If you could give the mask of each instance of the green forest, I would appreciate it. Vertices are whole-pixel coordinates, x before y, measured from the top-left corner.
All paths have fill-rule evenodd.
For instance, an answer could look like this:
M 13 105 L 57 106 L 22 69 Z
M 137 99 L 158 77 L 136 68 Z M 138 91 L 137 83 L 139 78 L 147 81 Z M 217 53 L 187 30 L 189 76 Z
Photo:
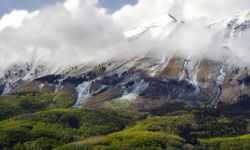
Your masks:
M 0 98 L 0 149 L 7 150 L 48 150 L 52 149 L 59 150 L 136 150 L 144 150 L 185 149 L 190 150 L 195 149 L 208 150 L 221 149 L 223 150 L 250 149 L 250 108 L 250 104 L 248 98 L 246 97 L 236 104 L 232 105 L 228 105 L 220 104 L 218 109 L 189 107 L 186 103 L 179 101 L 163 105 L 159 108 L 146 111 L 138 111 L 132 108 L 126 107 L 115 107 L 111 109 L 106 109 L 72 108 L 68 97 L 63 96 L 58 99 L 56 105 L 51 99 L 53 93 L 33 93 L 17 94 L 13 93 Z

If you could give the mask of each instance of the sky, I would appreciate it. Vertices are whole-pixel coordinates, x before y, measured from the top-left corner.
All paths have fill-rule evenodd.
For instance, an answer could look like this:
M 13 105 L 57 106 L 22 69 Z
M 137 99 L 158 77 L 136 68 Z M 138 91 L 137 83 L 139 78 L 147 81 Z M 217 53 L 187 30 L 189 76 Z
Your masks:
M 0 0 L 0 16 L 2 16 L 6 13 L 10 13 L 13 9 L 24 9 L 29 11 L 33 11 L 39 9 L 43 7 L 49 6 L 61 1 L 63 0 Z M 123 5 L 128 4 L 135 4 L 136 2 L 136 0 L 99 0 L 99 2 L 101 6 L 106 8 L 109 9 L 110 12 L 114 12 L 115 10 L 120 9 Z
M 51 4 L 57 3 L 55 2 L 60 0 L 1 0 L 0 3 L 0 14 L 1 16 L 6 13 L 10 13 L 13 9 L 23 9 L 31 11 L 35 10 L 48 5 L 53 5 Z
M 111 12 L 115 12 L 114 11 L 119 9 L 123 6 L 127 4 L 131 4 L 132 5 L 136 4 L 137 0 L 99 0 L 100 5 L 106 8 L 108 8 Z
M 250 32 L 245 32 L 226 40 L 224 38 L 228 21 L 236 17 L 239 23 L 250 22 L 250 0 L 155 0 L 139 0 L 137 1 L 129 0 L 67 0 L 58 2 L 51 0 L 0 0 L 0 9 L 4 15 L 0 20 L 0 69 L 3 69 L 14 63 L 31 61 L 37 63 L 41 61 L 47 65 L 58 66 L 76 65 L 87 62 L 99 63 L 113 58 L 141 56 L 153 52 L 168 58 L 177 55 L 183 57 L 205 57 L 208 59 L 217 59 L 219 62 L 224 56 L 224 47 L 232 48 L 229 52 L 232 59 L 237 59 L 241 62 L 247 62 L 250 66 L 250 55 L 249 48 Z M 216 29 L 208 29 L 207 26 L 216 22 Z M 177 19 L 177 21 L 172 19 L 169 14 Z

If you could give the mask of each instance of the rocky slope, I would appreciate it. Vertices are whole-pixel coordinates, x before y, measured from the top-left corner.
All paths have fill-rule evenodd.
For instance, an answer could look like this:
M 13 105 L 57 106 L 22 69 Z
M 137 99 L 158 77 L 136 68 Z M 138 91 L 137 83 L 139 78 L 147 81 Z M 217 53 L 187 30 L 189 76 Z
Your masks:
M 218 102 L 230 104 L 237 102 L 243 97 L 250 96 L 250 91 L 248 87 L 250 83 L 249 67 L 245 66 L 238 67 L 237 65 L 227 63 L 226 58 L 219 62 L 210 60 L 203 58 L 173 56 L 168 58 L 151 53 L 143 56 L 125 59 L 115 59 L 107 61 L 101 64 L 91 65 L 84 64 L 62 69 L 52 71 L 43 64 L 21 63 L 11 66 L 5 71 L 0 79 L 0 94 L 3 95 L 14 93 L 33 92 L 53 91 L 55 94 L 53 101 L 55 101 L 59 93 L 67 93 L 66 95 L 72 98 L 77 97 L 73 99 L 74 103 L 71 107 L 80 107 L 82 106 L 100 108 L 118 107 L 133 107 L 145 110 L 156 108 L 166 103 L 170 103 L 174 101 L 184 101 L 193 106 L 212 107 L 217 107 Z M 235 38 L 240 34 L 247 32 L 250 27 L 250 12 L 245 13 L 235 16 L 230 19 L 221 21 L 207 26 L 209 29 L 221 31 L 225 33 L 225 45 L 229 38 Z M 185 22 L 179 21 L 171 15 L 167 15 L 165 21 L 156 20 L 152 24 L 125 33 L 129 41 L 133 41 L 138 39 L 143 36 L 152 29 L 158 29 L 169 35 L 173 34 L 176 28 Z M 230 49 L 230 47 L 224 47 L 224 49 Z M 170 28 L 165 30 L 166 26 Z
M 241 68 L 234 66 L 203 59 L 203 60 L 179 58 L 164 58 L 152 57 L 148 57 L 136 58 L 129 60 L 110 61 L 96 66 L 89 70 L 82 71 L 82 73 L 76 74 L 74 72 L 81 72 L 82 68 L 75 68 L 65 74 L 51 75 L 35 78 L 32 80 L 25 80 L 26 74 L 23 73 L 27 70 L 17 70 L 13 78 L 10 73 L 2 79 L 2 95 L 18 92 L 41 92 L 49 89 L 57 93 L 63 90 L 69 91 L 78 95 L 73 106 L 78 107 L 84 105 L 91 107 L 105 108 L 119 105 L 124 106 L 132 106 L 141 109 L 151 109 L 173 101 L 184 101 L 195 106 L 201 106 L 216 107 L 219 101 L 230 104 L 238 101 L 243 96 L 249 96 L 250 92 L 248 87 L 250 83 L 249 68 L 245 67 Z

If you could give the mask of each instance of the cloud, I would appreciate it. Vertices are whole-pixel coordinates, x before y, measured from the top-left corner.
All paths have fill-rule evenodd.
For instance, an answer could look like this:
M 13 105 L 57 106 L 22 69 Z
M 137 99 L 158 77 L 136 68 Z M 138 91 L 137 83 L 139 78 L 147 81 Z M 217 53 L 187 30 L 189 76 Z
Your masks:
M 106 9 L 101 8 L 97 0 L 68 0 L 33 12 L 28 12 L 24 10 L 13 10 L 10 14 L 6 14 L 0 21 L 0 47 L 1 51 L 0 60 L 0 67 L 3 68 L 16 61 L 24 61 L 31 60 L 47 62 L 46 64 L 53 66 L 66 66 L 93 61 L 97 63 L 111 58 L 124 57 L 132 57 L 136 55 L 143 55 L 150 51 L 172 56 L 175 52 L 182 56 L 193 55 L 201 57 L 220 58 L 222 54 L 222 34 L 205 28 L 209 23 L 226 18 L 249 8 L 250 4 L 249 0 L 209 0 L 139 0 L 136 5 L 127 5 L 112 14 L 108 14 Z M 141 31 L 150 26 L 157 26 L 144 33 L 141 38 L 134 41 L 127 41 L 126 37 L 124 33 L 132 33 L 126 31 Z M 234 52 L 238 54 L 237 57 L 243 57 L 243 53 L 250 55 L 245 49 L 249 48 L 249 44 L 244 43 L 247 45 L 241 48 L 240 53 Z M 171 14 L 179 20 L 176 24 L 173 21 L 168 14 Z M 246 40 L 240 40 L 245 43 L 250 37 L 245 36 Z M 239 41 L 235 40 L 233 46 L 235 47 Z M 211 55 L 216 53 L 216 57 Z M 245 34 L 249 35 L 249 32 Z
M 239 13 L 242 11 L 249 9 L 250 3 L 250 1 L 246 0 L 208 0 L 210 1 L 202 0 L 185 0 L 184 4 L 183 13 L 184 17 L 187 19 L 191 19 L 199 17 L 200 18 L 201 17 L 206 19 L 209 21 L 217 21 L 226 17 L 234 15 Z
M 44 61 L 48 61 L 54 65 L 70 65 L 84 62 L 95 59 L 97 60 L 101 60 L 107 57 L 108 53 L 112 53 L 112 47 L 122 40 L 124 41 L 122 32 L 119 27 L 115 26 L 111 17 L 112 16 L 107 15 L 104 9 L 98 8 L 96 6 L 96 1 L 89 0 L 83 1 L 68 0 L 64 3 L 59 3 L 56 5 L 42 9 L 37 16 L 31 19 L 22 21 L 22 25 L 15 29 L 5 29 L 0 35 L 0 47 L 2 54 L 1 65 L 9 64 L 17 59 L 26 61 L 28 59 L 35 53 Z M 78 2 L 77 6 L 74 2 Z M 3 58 L 11 58 L 7 60 Z M 32 12 L 28 14 L 34 13 Z
M 21 26 L 22 22 L 26 19 L 30 19 L 36 16 L 39 12 L 40 11 L 37 11 L 30 13 L 24 10 L 14 10 L 9 14 L 7 14 L 3 16 L 0 20 L 0 32 L 6 28 L 10 27 L 11 28 L 17 28 Z
M 209 22 L 216 21 L 220 20 L 233 15 L 238 14 L 243 11 L 249 9 L 250 5 L 250 1 L 246 0 L 208 0 L 210 1 L 204 0 L 158 0 L 154 1 L 150 0 L 139 0 L 137 4 L 133 6 L 131 5 L 127 5 L 113 14 L 114 19 L 122 26 L 125 28 L 137 25 L 146 18 L 150 18 L 164 14 L 169 13 L 173 15 L 177 18 L 181 20 L 185 20 L 187 21 L 197 19 L 204 19 Z
M 229 44 L 229 46 L 232 50 L 233 55 L 236 56 L 237 59 L 233 59 L 234 63 L 239 63 L 241 61 L 245 61 L 245 63 L 250 64 L 249 55 L 250 57 L 250 46 L 249 42 L 250 38 L 250 31 L 248 31 L 244 33 L 239 35 L 237 38 L 234 38 L 230 40 L 228 46 Z
M 182 56 L 193 55 L 213 59 L 220 60 L 223 56 L 225 52 L 223 46 L 225 44 L 224 37 L 224 31 L 226 27 L 225 23 L 216 31 L 205 28 L 207 25 L 224 20 L 229 20 L 235 15 L 249 9 L 250 1 L 246 0 L 209 0 L 211 1 L 203 0 L 158 0 L 154 1 L 150 0 L 139 0 L 137 4 L 133 6 L 131 5 L 127 5 L 113 14 L 113 17 L 116 23 L 125 30 L 140 28 L 142 26 L 146 27 L 152 24 L 159 24 L 156 18 L 160 18 L 160 22 L 165 22 L 169 19 L 167 14 L 170 14 L 180 21 L 184 21 L 185 23 L 174 28 L 168 24 L 164 25 L 168 27 L 162 31 L 156 31 L 153 29 L 149 31 L 148 39 L 141 42 L 142 47 L 152 49 L 152 47 L 158 48 L 158 51 L 165 51 L 165 53 L 173 53 L 173 51 L 178 52 L 178 54 Z M 238 41 L 234 41 L 232 52 L 227 52 L 236 57 L 240 57 L 236 48 L 238 45 Z M 163 35 L 161 34 L 170 29 L 171 36 L 168 34 Z M 245 41 L 250 40 L 250 38 L 246 37 L 245 36 L 246 40 L 242 40 L 246 45 L 250 45 Z M 243 49 L 247 51 L 245 46 Z M 152 37 L 158 37 L 153 39 Z

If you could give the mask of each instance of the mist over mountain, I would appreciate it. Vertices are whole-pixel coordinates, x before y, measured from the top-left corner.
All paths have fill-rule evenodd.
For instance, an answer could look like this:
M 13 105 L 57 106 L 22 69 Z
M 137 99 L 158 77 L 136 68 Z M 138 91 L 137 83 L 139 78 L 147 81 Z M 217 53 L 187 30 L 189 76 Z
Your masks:
M 0 21 L 0 149 L 27 150 L 77 150 L 81 149 L 85 150 L 106 149 L 119 150 L 148 149 L 154 150 L 175 149 L 201 150 L 214 149 L 250 149 L 250 35 L 250 0 L 138 0 L 134 5 L 125 5 L 120 9 L 112 12 L 106 8 L 97 0 L 63 0 L 35 11 L 15 10 L 3 16 Z
M 174 55 L 186 57 L 202 57 L 220 60 L 225 54 L 230 55 L 229 63 L 248 64 L 248 47 L 249 31 L 247 30 L 249 26 L 249 2 L 245 0 L 238 1 L 234 0 L 228 1 L 198 1 L 193 0 L 189 1 L 181 0 L 176 1 L 172 0 L 158 0 L 156 3 L 149 0 L 139 1 L 135 6 L 127 5 L 112 14 L 108 14 L 106 9 L 100 7 L 97 0 L 88 0 L 84 1 L 76 0 L 66 0 L 68 1 L 57 3 L 56 5 L 43 8 L 34 12 L 28 12 L 24 10 L 14 10 L 9 14 L 4 15 L 0 21 L 0 26 L 1 70 L 17 61 L 25 62 L 34 61 L 46 62 L 47 65 L 57 68 L 91 62 L 99 63 L 108 60 L 121 57 L 130 58 L 139 55 L 146 55 L 149 51 L 170 57 Z M 237 32 L 230 26 L 229 21 L 235 21 L 235 24 L 241 26 Z M 127 36 L 128 32 L 141 37 L 136 40 L 131 41 Z M 212 29 L 206 27 L 217 22 L 220 24 Z M 231 50 L 224 52 L 224 47 L 228 47 Z M 228 32 L 233 32 L 227 38 L 225 37 Z M 140 35 L 136 35 L 139 31 L 144 32 Z
M 190 0 L 159 0 L 155 2 L 148 0 L 139 1 L 134 5 L 126 5 L 112 14 L 108 13 L 106 9 L 101 7 L 97 0 L 67 0 L 31 13 L 24 10 L 14 10 L 9 14 L 4 15 L 0 21 L 1 75 L 1 86 L 0 93 L 4 95 L 16 90 L 20 87 L 42 78 L 41 86 L 48 80 L 54 86 L 56 94 L 61 86 L 69 82 L 78 95 L 74 106 L 79 106 L 89 98 L 118 87 L 122 88 L 118 97 L 138 100 L 141 96 L 145 98 L 149 96 L 152 100 L 156 94 L 168 99 L 180 99 L 188 101 L 195 105 L 217 107 L 218 101 L 237 102 L 239 97 L 248 92 L 247 88 L 249 75 L 248 70 L 249 61 L 250 17 L 249 2 L 245 1 L 237 2 L 233 0 L 229 2 L 221 1 L 213 1 L 209 2 Z M 155 91 L 145 97 L 145 91 L 156 86 L 161 86 L 163 92 Z M 242 92 L 238 95 L 227 94 L 229 90 Z M 134 83 L 132 87 L 126 86 L 129 81 Z M 235 86 L 239 87 L 233 90 Z M 208 100 L 210 102 L 202 102 Z

